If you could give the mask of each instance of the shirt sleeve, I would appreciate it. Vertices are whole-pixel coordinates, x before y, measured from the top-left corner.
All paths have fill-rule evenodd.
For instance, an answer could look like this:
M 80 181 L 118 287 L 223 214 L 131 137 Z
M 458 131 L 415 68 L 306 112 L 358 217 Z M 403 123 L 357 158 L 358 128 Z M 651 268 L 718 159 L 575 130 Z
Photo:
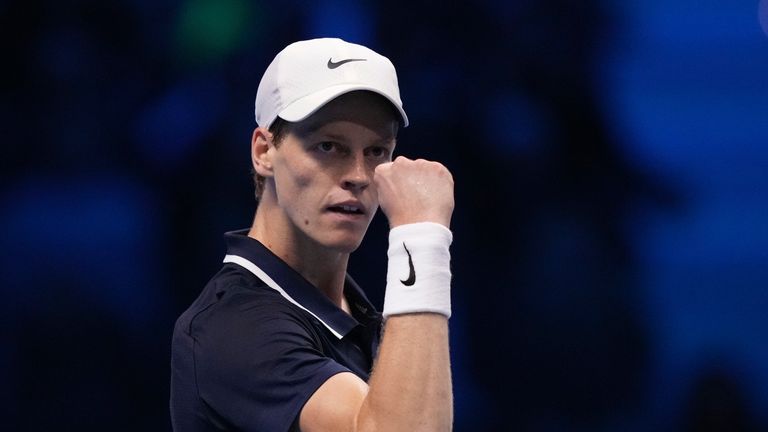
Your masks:
M 194 328 L 194 360 L 199 396 L 218 416 L 235 429 L 246 431 L 289 431 L 307 400 L 330 376 L 350 370 L 324 355 L 319 341 L 304 312 L 281 300 L 255 302 L 243 296 L 236 296 L 223 302 L 227 307 L 216 307 L 200 326 Z

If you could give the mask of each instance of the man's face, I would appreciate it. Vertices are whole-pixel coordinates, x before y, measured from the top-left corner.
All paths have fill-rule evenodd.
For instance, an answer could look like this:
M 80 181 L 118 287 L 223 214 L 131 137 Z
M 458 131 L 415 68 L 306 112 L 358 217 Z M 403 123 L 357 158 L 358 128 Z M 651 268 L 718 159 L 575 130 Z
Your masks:
M 390 161 L 394 149 L 398 123 L 388 102 L 381 97 L 368 92 L 352 92 L 335 99 L 305 120 L 294 125 L 277 146 L 271 148 L 275 190 L 278 206 L 299 241 L 305 240 L 344 253 L 350 253 L 358 247 L 378 206 L 378 198 L 373 182 L 374 169 L 380 164 Z

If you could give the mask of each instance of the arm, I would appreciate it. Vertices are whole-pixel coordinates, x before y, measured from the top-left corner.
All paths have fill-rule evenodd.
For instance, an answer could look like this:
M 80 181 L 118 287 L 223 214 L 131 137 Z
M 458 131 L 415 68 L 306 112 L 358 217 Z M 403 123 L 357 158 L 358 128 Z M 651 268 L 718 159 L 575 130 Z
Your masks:
M 448 342 L 448 318 L 440 313 L 407 313 L 389 316 L 386 321 L 380 349 L 369 385 L 350 373 L 341 373 L 327 380 L 306 403 L 300 415 L 300 425 L 303 432 L 331 431 L 446 431 L 451 429 L 453 420 L 452 391 Z M 400 157 L 395 162 L 379 166 L 374 177 L 382 209 L 388 217 L 391 228 L 417 222 L 436 222 L 448 227 L 453 209 L 453 182 L 449 172 L 440 164 L 421 160 L 413 161 Z

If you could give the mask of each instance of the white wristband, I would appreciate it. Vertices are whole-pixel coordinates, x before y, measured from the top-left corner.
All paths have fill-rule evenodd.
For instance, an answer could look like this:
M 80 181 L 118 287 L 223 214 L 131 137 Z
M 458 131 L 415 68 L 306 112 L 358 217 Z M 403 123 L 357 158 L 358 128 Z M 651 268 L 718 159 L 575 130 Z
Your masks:
M 389 239 L 387 283 L 384 302 L 383 314 L 385 318 L 392 315 L 422 312 L 438 313 L 450 317 L 451 313 L 450 290 L 451 275 L 449 247 L 452 241 L 452 232 L 441 224 L 429 222 L 421 222 L 394 227 L 390 232 Z

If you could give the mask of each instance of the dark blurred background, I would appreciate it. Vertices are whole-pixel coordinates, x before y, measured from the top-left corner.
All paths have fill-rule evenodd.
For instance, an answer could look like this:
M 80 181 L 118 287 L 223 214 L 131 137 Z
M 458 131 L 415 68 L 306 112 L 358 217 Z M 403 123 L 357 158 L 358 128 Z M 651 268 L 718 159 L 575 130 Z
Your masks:
M 2 77 L 0 179 L 0 288 L 0 387 L 3 431 L 53 430 L 168 431 L 170 338 L 174 322 L 220 265 L 224 253 L 223 232 L 249 226 L 255 207 L 250 176 L 249 139 L 254 126 L 253 101 L 262 72 L 281 47 L 300 39 L 332 35 L 369 46 L 390 57 L 398 68 L 403 98 L 412 123 L 399 137 L 398 154 L 441 160 L 455 173 L 458 204 L 453 223 L 454 314 L 451 320 L 457 431 L 768 431 L 768 1 L 609 1 L 587 0 L 436 2 L 421 1 L 75 0 L 71 1 L 9 0 L 0 2 Z M 362 247 L 353 257 L 350 272 L 381 305 L 386 267 L 386 221 L 378 215 Z

